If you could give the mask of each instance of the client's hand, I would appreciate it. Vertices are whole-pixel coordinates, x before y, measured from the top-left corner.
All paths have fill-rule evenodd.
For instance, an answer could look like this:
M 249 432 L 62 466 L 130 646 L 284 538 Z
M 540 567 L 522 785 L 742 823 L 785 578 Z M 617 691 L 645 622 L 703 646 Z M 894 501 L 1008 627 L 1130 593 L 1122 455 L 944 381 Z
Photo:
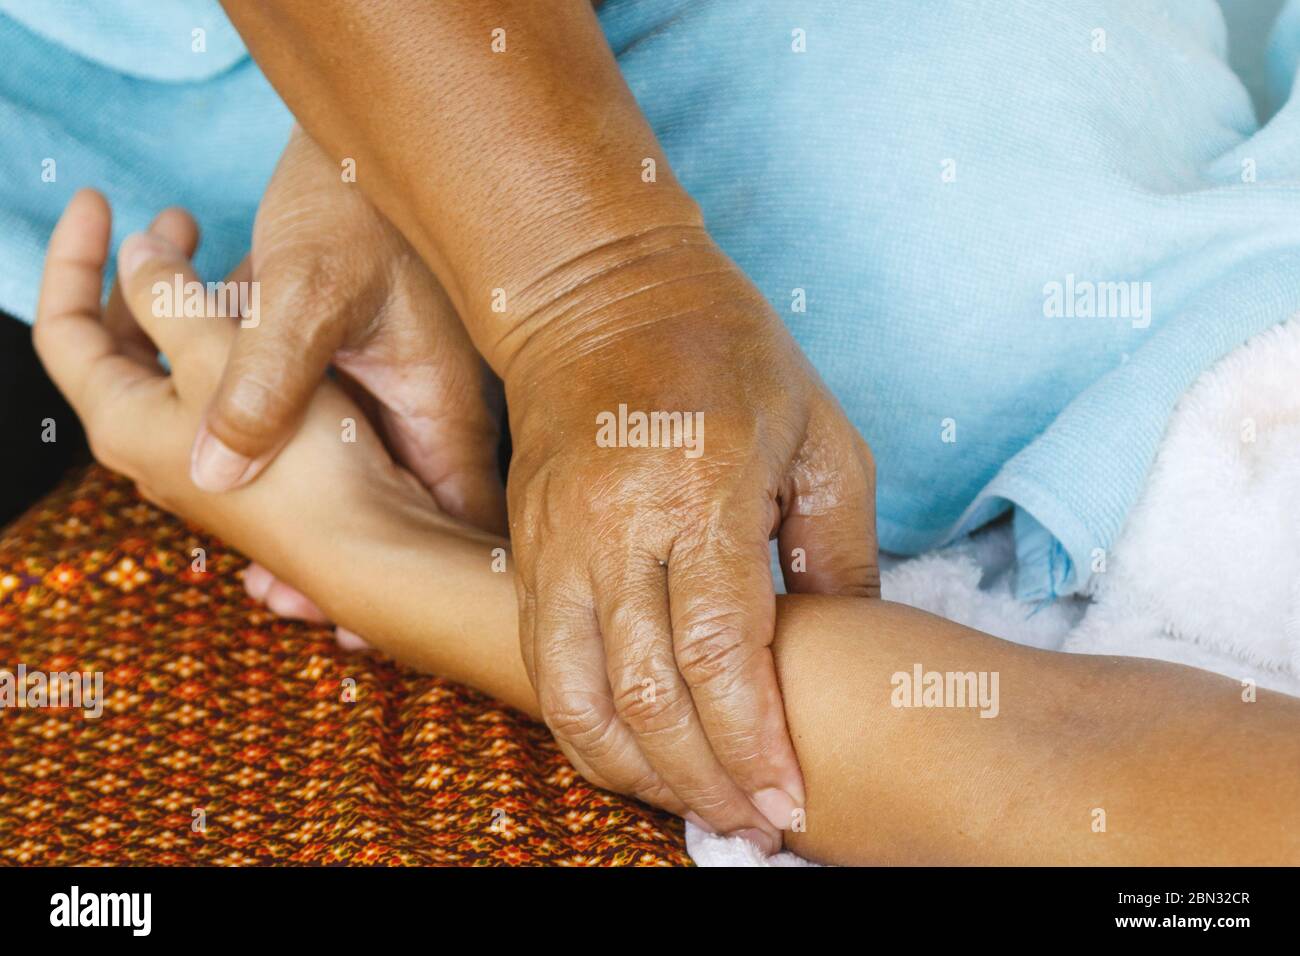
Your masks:
M 330 558 L 340 534 L 381 541 L 388 532 L 433 522 L 487 543 L 501 541 L 442 515 L 430 492 L 412 474 L 397 466 L 358 406 L 335 383 L 320 381 L 309 399 L 301 425 L 258 483 L 224 494 L 203 492 L 189 480 L 189 450 L 195 429 L 217 387 L 237 326 L 225 317 L 186 317 L 181 304 L 158 292 L 165 286 L 199 281 L 179 243 L 192 247 L 195 227 L 187 215 L 174 209 L 159 217 L 151 233 L 132 236 L 123 243 L 119 258 L 119 283 L 105 308 L 101 308 L 102 277 L 109 246 L 111 210 L 99 194 L 85 189 L 73 198 L 51 237 L 34 331 L 35 348 L 50 374 L 82 420 L 96 459 L 134 480 L 144 497 L 209 529 L 310 595 L 330 616 L 343 576 Z M 154 358 L 159 350 L 169 359 L 171 375 Z M 243 266 L 228 281 L 248 280 Z

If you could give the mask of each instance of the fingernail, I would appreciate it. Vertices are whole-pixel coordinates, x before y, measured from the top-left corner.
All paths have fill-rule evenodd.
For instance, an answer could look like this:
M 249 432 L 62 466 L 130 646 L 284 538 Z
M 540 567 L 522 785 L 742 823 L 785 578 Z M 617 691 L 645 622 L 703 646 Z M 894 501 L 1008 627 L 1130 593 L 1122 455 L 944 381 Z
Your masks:
M 280 587 L 271 589 L 266 596 L 266 607 L 279 617 L 302 620 L 310 619 L 311 609 L 304 606 L 305 598 L 294 590 L 281 585 Z
M 789 830 L 793 825 L 795 812 L 799 806 L 790 795 L 780 788 L 767 788 L 754 793 L 751 798 L 755 806 L 771 824 L 779 830 Z
M 699 828 L 712 835 L 717 835 L 718 831 L 701 818 L 700 816 L 693 811 L 689 811 L 685 814 L 684 819 Z
M 243 580 L 246 591 L 255 601 L 263 602 L 274 581 L 274 576 L 265 568 L 256 564 L 252 564 L 243 571 Z
M 191 466 L 191 477 L 194 484 L 202 490 L 210 492 L 224 492 L 236 487 L 251 477 L 252 460 L 231 450 L 203 427 L 192 453 Z
M 336 640 L 340 648 L 346 651 L 360 651 L 369 649 L 372 646 L 364 639 L 354 632 L 341 627 L 337 627 L 335 632 Z
M 119 250 L 119 271 L 125 276 L 131 276 L 148 261 L 164 260 L 165 261 L 183 258 L 178 248 L 162 237 L 149 233 L 139 232 L 126 237 Z
M 781 842 L 780 838 L 762 830 L 756 829 L 744 829 L 737 831 L 734 835 L 742 838 L 752 843 L 766 855 L 773 855 L 781 850 Z

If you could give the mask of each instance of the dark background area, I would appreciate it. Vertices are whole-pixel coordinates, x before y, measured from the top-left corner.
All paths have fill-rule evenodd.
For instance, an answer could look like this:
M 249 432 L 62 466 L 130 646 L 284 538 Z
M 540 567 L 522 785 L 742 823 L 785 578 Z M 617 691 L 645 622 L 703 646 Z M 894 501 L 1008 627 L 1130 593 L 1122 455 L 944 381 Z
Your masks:
M 0 312 L 0 529 L 7 525 L 56 484 L 71 468 L 89 461 L 90 457 L 83 432 L 76 416 L 45 373 L 32 347 L 30 326 Z M 56 442 L 42 442 L 42 420 L 54 418 Z

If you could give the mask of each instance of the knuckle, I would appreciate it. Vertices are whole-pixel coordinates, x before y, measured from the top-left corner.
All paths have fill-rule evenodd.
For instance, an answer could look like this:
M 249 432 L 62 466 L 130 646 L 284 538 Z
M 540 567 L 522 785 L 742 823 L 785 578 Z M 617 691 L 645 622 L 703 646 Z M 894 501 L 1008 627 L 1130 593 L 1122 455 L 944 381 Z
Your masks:
M 732 793 L 727 785 L 698 784 L 690 787 L 679 786 L 678 795 L 690 808 L 703 817 L 718 820 L 734 819 L 735 814 L 745 815 L 746 810 L 742 807 L 735 807 L 732 802 Z
M 614 719 L 614 711 L 609 701 L 600 695 L 581 691 L 568 690 L 557 693 L 542 703 L 542 710 L 545 722 L 555 736 L 563 740 L 583 753 L 593 755 L 610 736 Z
M 647 774 L 630 790 L 631 794 L 645 803 L 679 814 L 685 811 L 686 807 L 673 791 L 655 774 Z
M 605 582 L 613 593 L 609 600 L 608 617 L 608 631 L 621 651 L 620 657 L 621 665 L 620 669 L 626 671 L 647 672 L 646 677 L 662 673 L 665 662 L 664 652 L 667 648 L 667 642 L 661 642 L 658 623 L 632 596 L 629 590 L 620 589 L 618 582 Z
M 601 778 L 601 772 L 593 768 L 588 772 L 579 771 L 583 778 L 597 786 L 610 791 L 635 798 L 670 811 L 679 811 L 682 806 L 681 802 L 653 769 L 639 770 L 614 779 Z
M 301 340 L 308 351 L 316 350 L 323 339 L 333 337 L 339 330 L 355 327 L 359 330 L 370 329 L 382 310 L 386 290 L 381 285 L 357 274 L 356 270 L 332 258 L 333 253 L 311 249 L 310 264 L 286 282 L 276 300 L 293 304 L 281 311 L 291 314 L 305 314 L 313 316 L 303 327 L 294 326 L 295 341 Z
M 626 787 L 626 791 L 643 799 L 651 798 L 646 802 L 657 802 L 663 799 L 671 792 L 656 772 L 650 769 L 630 777 Z
M 845 570 L 843 578 L 847 583 L 831 589 L 829 593 L 838 596 L 877 598 L 881 596 L 881 572 L 878 564 L 873 562 L 856 562 Z
M 232 384 L 221 393 L 210 414 L 210 427 L 228 444 L 257 447 L 265 443 L 296 415 L 298 408 L 276 375 L 267 376 L 259 371 L 239 371 Z
M 704 616 L 683 626 L 676 651 L 678 669 L 689 686 L 693 688 L 711 685 L 721 681 L 731 681 L 744 672 L 755 649 L 745 638 L 741 625 L 728 612 Z
M 758 771 L 766 768 L 766 762 L 771 750 L 772 741 L 767 740 L 756 727 L 745 725 L 733 730 L 715 733 L 709 738 L 718 758 L 734 779 L 739 780 L 753 779 Z
M 676 691 L 676 675 L 670 664 L 660 661 L 656 663 L 624 668 L 614 675 L 614 709 L 632 731 L 639 735 L 663 735 L 673 737 L 681 735 L 690 725 L 694 712 L 689 697 Z
M 88 420 L 86 424 L 86 436 L 89 450 L 94 459 L 109 469 L 117 473 L 126 473 L 124 463 L 118 454 L 115 441 L 112 440 L 99 429 L 94 428 Z
M 341 290 L 344 283 L 330 244 L 319 239 L 311 230 L 319 225 L 315 220 L 295 214 L 291 217 L 278 215 L 270 219 L 259 219 L 255 224 L 253 250 L 255 271 L 267 281 L 268 291 L 277 302 L 318 303 Z
M 126 474 L 130 472 L 130 463 L 127 458 L 121 435 L 108 412 L 110 407 L 106 403 L 87 410 L 83 422 L 88 447 L 95 460 L 112 470 L 119 473 Z

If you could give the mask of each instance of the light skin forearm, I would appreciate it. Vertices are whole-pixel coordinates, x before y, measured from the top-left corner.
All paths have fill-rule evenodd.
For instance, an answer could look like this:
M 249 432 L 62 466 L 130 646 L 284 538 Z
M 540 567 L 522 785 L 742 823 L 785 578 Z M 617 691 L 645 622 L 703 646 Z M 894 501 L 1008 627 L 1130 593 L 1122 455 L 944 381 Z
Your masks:
M 654 136 L 625 84 L 588 0 L 477 0 L 473 4 L 401 0 L 377 5 L 338 0 L 222 0 L 262 69 L 314 139 L 334 158 L 355 159 L 358 183 L 436 272 L 483 355 L 500 371 L 527 332 L 511 334 L 521 323 L 548 321 L 569 290 L 616 265 L 699 237 L 699 210 L 674 180 Z M 642 181 L 645 159 L 656 160 L 656 182 Z M 495 289 L 505 292 L 505 312 L 492 311 Z
M 1162 865 L 1295 863 L 1300 860 L 1300 806 L 1296 786 L 1300 763 L 1300 700 L 1264 692 L 1245 704 L 1239 682 L 1182 666 L 1140 659 L 1061 654 L 1017 646 L 904 606 L 881 602 L 808 598 L 785 602 L 778 621 L 777 658 L 792 732 L 808 782 L 810 827 L 792 845 L 820 861 L 891 864 L 1065 864 Z M 889 699 L 890 676 L 919 662 L 928 671 L 997 671 L 1001 705 L 997 718 L 983 719 L 972 709 L 893 707 Z

